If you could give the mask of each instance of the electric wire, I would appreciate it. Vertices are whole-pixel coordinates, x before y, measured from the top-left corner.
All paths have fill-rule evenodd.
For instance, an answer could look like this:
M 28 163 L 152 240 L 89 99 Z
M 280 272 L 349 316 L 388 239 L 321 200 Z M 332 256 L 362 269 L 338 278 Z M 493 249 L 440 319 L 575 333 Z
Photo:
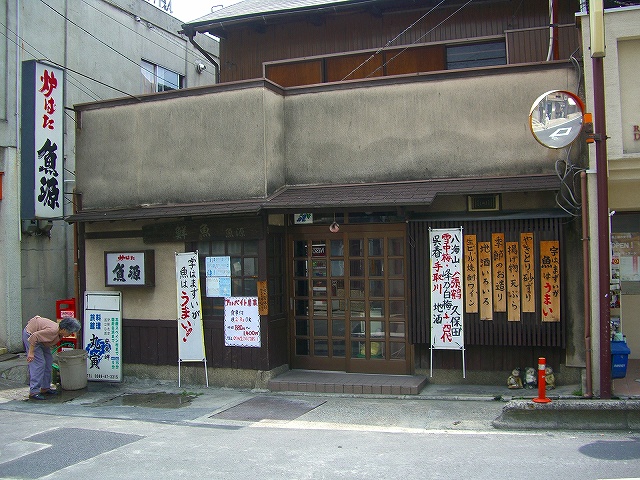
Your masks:
M 148 69 L 141 65 L 135 60 L 133 60 L 124 54 L 100 39 L 90 32 L 51 6 L 44 0 L 39 1 L 58 15 L 62 17 L 67 22 L 73 25 L 97 41 L 128 61 L 132 63 L 141 69 L 141 71 L 145 71 L 150 74 L 153 78 L 157 78 L 156 72 L 148 70 Z M 180 86 L 171 82 L 167 79 L 163 78 L 166 83 L 175 89 L 179 89 Z M 162 47 L 166 53 L 168 50 Z M 182 44 L 178 46 L 182 48 Z M 137 31 L 136 34 L 140 35 Z
M 423 15 L 397 35 L 386 43 L 383 47 L 381 47 L 373 54 L 345 76 L 342 80 L 343 81 L 345 80 L 355 72 L 363 66 L 370 61 L 378 54 L 394 42 L 401 36 L 407 32 L 432 12 L 447 0 L 441 0 L 440 2 L 429 10 Z
M 571 154 L 573 143 L 567 149 L 564 160 L 557 160 L 555 166 L 556 175 L 560 178 L 561 186 L 559 191 L 556 195 L 556 204 L 567 213 L 575 217 L 580 215 L 582 210 L 582 204 L 580 198 L 576 193 L 580 185 L 580 174 L 587 169 L 571 163 Z M 579 96 L 582 84 L 582 74 L 580 64 L 578 60 L 575 56 L 580 49 L 579 47 L 571 53 L 570 58 L 576 74 L 577 80 L 576 94 Z M 582 155 L 582 141 L 578 140 L 578 151 L 577 156 L 579 159 Z
M 35 47 L 27 42 L 23 37 L 19 37 L 20 41 L 29 47 L 29 48 L 25 48 L 15 41 L 16 34 L 7 26 L 0 21 L 0 26 L 4 28 L 7 31 L 14 35 L 10 36 L 2 32 L 2 35 L 10 42 L 26 51 L 29 55 L 35 59 L 41 59 L 49 63 L 55 63 Z M 78 89 L 94 100 L 102 100 L 102 98 L 81 82 L 72 76 L 67 76 L 67 80 Z M 28 51 L 30 47 L 33 51 Z M 33 53 L 34 51 L 37 55 Z
M 417 43 L 432 32 L 465 8 L 475 0 L 468 0 L 467 2 L 447 17 L 425 33 L 408 45 L 395 55 L 388 60 L 382 65 L 378 67 L 372 72 L 368 74 L 366 78 L 368 78 L 379 70 L 383 68 L 408 49 L 413 45 Z
M 82 31 L 115 53 L 128 61 L 132 63 L 151 74 L 155 76 L 155 72 L 149 71 L 143 67 L 138 64 L 138 62 L 131 59 L 116 49 L 100 39 L 84 28 L 65 16 L 65 15 L 59 12 L 45 1 L 44 0 L 40 0 L 41 2 L 55 13 L 60 16 L 66 21 L 71 24 L 75 26 Z M 175 87 L 178 88 L 178 86 Z
M 183 59 L 181 55 L 165 48 L 165 47 L 145 36 L 121 22 L 107 13 L 102 11 L 95 6 L 90 4 L 87 0 L 82 0 L 82 2 L 108 18 L 118 24 L 153 44 L 161 48 L 167 53 Z M 166 41 L 180 48 L 184 48 L 186 46 L 180 43 L 179 43 L 172 37 L 167 37 L 158 29 L 150 28 L 154 33 L 162 37 Z M 215 73 L 205 70 L 202 72 L 211 75 L 215 78 Z M 187 59 L 188 63 L 196 68 L 198 62 L 191 62 Z M 189 52 L 195 57 L 197 55 L 193 52 Z M 185 39 L 185 44 L 188 42 Z
M 139 100 L 139 97 L 119 89 L 97 79 L 70 68 L 62 65 L 50 59 L 36 48 L 27 43 L 22 36 L 18 38 L 35 51 L 39 55 L 35 55 L 31 52 L 27 51 L 34 59 L 39 59 L 59 68 L 83 77 L 130 97 Z M 102 100 L 102 98 L 83 84 L 77 80 L 71 81 L 72 77 L 67 75 L 67 80 L 79 89 L 91 97 L 95 100 Z M 13 38 L 3 33 L 4 37 L 14 44 L 20 46 Z M 9 32 L 15 37 L 15 33 L 0 21 L 0 26 L 4 27 Z

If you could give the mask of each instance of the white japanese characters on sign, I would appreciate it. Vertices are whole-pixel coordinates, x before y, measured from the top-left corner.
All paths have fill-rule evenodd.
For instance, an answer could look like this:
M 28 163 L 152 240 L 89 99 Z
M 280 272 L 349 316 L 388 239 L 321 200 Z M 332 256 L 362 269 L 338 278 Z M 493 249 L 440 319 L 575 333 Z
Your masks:
M 145 285 L 146 280 L 145 263 L 145 252 L 114 252 L 105 254 L 106 286 L 112 286 Z
M 42 219 L 53 218 L 61 218 L 63 214 L 63 141 L 64 136 L 63 115 L 64 110 L 63 95 L 64 74 L 63 70 L 35 61 L 35 84 L 33 112 L 33 126 L 33 136 L 29 141 L 33 140 L 34 144 L 26 147 L 26 151 L 31 151 L 33 155 L 30 168 L 35 165 L 33 182 L 29 181 L 28 185 L 33 185 L 33 203 L 29 200 L 28 204 L 34 206 L 33 217 Z

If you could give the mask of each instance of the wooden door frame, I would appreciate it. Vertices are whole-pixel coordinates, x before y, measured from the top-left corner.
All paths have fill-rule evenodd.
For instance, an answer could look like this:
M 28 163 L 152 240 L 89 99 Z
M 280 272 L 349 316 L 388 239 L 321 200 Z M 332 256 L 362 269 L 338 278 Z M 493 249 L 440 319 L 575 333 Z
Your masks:
M 351 344 L 348 312 L 345 317 L 345 358 L 338 361 L 343 365 L 340 371 L 364 373 L 399 374 L 411 374 L 414 370 L 414 351 L 413 346 L 410 342 L 408 330 L 409 324 L 408 316 L 410 296 L 408 289 L 408 232 L 406 224 L 394 223 L 392 224 L 365 224 L 341 225 L 339 234 L 330 233 L 328 225 L 298 226 L 289 229 L 287 236 L 287 285 L 289 301 L 288 310 L 289 323 L 288 327 L 289 337 L 289 361 L 293 368 L 328 370 L 336 370 L 337 359 L 308 356 L 296 356 L 296 331 L 295 300 L 293 259 L 295 255 L 293 249 L 295 240 L 313 240 L 313 237 L 330 240 L 332 235 L 345 241 L 345 264 L 349 258 L 346 248 L 348 239 L 361 234 L 370 236 L 381 235 L 387 237 L 396 232 L 404 238 L 403 260 L 404 264 L 404 288 L 405 356 L 404 361 L 382 360 L 351 358 Z M 389 256 L 385 251 L 384 259 Z M 330 262 L 330 253 L 326 259 Z M 365 279 L 369 278 L 365 272 Z M 388 345 L 388 336 L 385 341 Z M 348 281 L 348 275 L 344 279 Z M 389 297 L 387 292 L 385 299 Z

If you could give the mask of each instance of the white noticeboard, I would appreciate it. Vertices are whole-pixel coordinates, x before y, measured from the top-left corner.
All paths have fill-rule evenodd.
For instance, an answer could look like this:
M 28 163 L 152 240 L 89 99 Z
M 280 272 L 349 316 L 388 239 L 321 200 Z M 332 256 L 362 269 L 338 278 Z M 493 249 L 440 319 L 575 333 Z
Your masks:
M 198 252 L 175 253 L 176 265 L 177 298 L 178 346 L 179 363 L 178 382 L 180 387 L 180 363 L 185 362 L 204 362 L 206 381 L 208 387 L 208 377 L 204 341 L 204 337 L 201 304 L 201 293 Z
M 122 313 L 122 305 L 121 292 L 85 292 L 84 301 L 83 343 L 84 349 L 87 353 L 87 379 L 95 381 L 113 381 L 118 382 L 122 381 L 121 333 Z
M 224 326 L 225 346 L 254 347 L 261 347 L 260 328 L 260 318 L 258 304 L 258 297 L 229 297 L 224 299 Z
M 462 261 L 463 257 L 463 243 L 462 227 L 455 229 L 429 229 L 429 236 L 431 295 L 431 377 L 433 368 L 433 349 L 462 350 L 463 377 L 466 377 L 464 357 L 464 332 L 463 328 L 464 308 L 464 277 Z
M 205 257 L 205 292 L 207 297 L 231 297 L 231 269 L 229 256 L 222 256 L 220 257 Z

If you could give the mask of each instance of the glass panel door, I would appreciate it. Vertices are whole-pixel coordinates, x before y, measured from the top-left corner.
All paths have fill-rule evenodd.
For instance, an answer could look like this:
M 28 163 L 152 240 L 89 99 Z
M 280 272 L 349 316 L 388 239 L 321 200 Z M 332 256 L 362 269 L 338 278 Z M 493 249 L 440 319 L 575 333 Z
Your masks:
M 293 283 L 294 327 L 293 336 L 295 340 L 293 346 L 294 350 L 293 361 L 295 368 L 307 368 L 337 370 L 345 370 L 346 346 L 345 336 L 346 330 L 345 323 L 346 319 L 344 243 L 341 237 L 331 239 L 307 235 L 293 241 Z
M 310 233 L 300 233 L 292 239 L 293 254 L 292 343 L 292 368 L 322 369 L 374 373 L 410 373 L 410 368 L 406 330 L 405 265 L 405 241 L 404 228 L 388 232 L 388 226 L 384 230 L 376 232 L 342 232 L 338 234 L 315 235 Z
M 349 247 L 349 289 L 350 303 L 349 316 L 350 326 L 348 371 L 354 371 L 370 373 L 409 373 L 410 369 L 406 331 L 405 267 L 404 252 L 404 232 L 366 232 L 360 237 L 350 236 L 348 243 Z

